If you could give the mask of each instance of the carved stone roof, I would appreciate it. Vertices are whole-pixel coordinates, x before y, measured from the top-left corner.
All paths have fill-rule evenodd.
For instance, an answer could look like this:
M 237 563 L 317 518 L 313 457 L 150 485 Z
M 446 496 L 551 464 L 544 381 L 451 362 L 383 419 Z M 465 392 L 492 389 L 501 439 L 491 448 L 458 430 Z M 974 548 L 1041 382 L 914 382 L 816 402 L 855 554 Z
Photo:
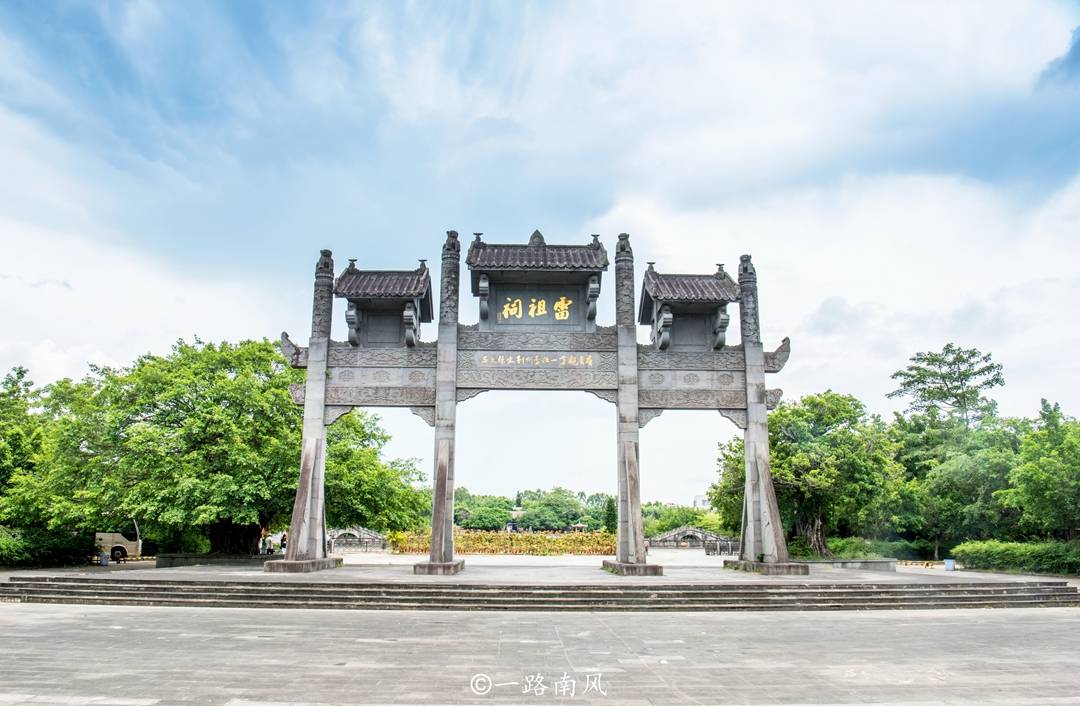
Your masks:
M 475 295 L 479 272 L 508 271 L 589 272 L 599 272 L 607 269 L 609 263 L 606 250 L 595 234 L 591 243 L 584 245 L 550 245 L 546 243 L 542 234 L 536 229 L 530 238 L 528 244 L 492 244 L 483 242 L 479 233 L 472 242 L 467 253 L 466 263 L 473 272 L 473 287 Z
M 336 279 L 334 292 L 337 297 L 359 300 L 421 300 L 421 321 L 428 322 L 432 320 L 432 300 L 430 275 L 425 263 L 415 270 L 405 271 L 373 270 L 361 270 L 355 267 L 355 260 L 350 260 L 350 264 Z
M 639 315 L 639 323 L 648 324 L 652 322 L 652 305 L 654 301 L 667 303 L 717 305 L 739 301 L 739 285 L 720 267 L 716 273 L 704 275 L 686 274 L 662 274 L 655 271 L 650 263 L 644 277 Z

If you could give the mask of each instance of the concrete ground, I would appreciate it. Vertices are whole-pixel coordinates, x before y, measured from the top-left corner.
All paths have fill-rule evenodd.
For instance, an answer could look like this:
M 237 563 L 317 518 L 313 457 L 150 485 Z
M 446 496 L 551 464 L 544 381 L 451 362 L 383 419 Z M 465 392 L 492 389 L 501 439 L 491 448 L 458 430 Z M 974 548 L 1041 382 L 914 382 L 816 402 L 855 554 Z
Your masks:
M 602 556 L 548 556 L 464 555 L 466 570 L 454 576 L 415 576 L 411 565 L 427 557 L 376 552 L 347 554 L 344 568 L 310 574 L 267 574 L 258 566 L 206 566 L 154 569 L 152 562 L 134 562 L 106 567 L 88 566 L 68 569 L 16 570 L 0 571 L 0 582 L 12 575 L 90 575 L 129 579 L 161 579 L 323 582 L 380 582 L 520 584 L 633 584 L 808 583 L 949 583 L 1033 580 L 1059 580 L 1054 577 L 967 571 L 945 572 L 943 568 L 899 567 L 895 573 L 812 566 L 810 576 L 764 576 L 720 568 L 723 557 L 707 556 L 702 549 L 651 549 L 648 559 L 665 567 L 662 577 L 620 577 L 601 570 Z M 1080 578 L 1063 579 L 1080 588 Z
M 584 614 L 269 610 L 0 604 L 0 704 L 316 704 L 538 704 L 550 701 L 589 704 L 862 704 L 1080 704 L 1080 610 L 1059 608 L 929 611 Z

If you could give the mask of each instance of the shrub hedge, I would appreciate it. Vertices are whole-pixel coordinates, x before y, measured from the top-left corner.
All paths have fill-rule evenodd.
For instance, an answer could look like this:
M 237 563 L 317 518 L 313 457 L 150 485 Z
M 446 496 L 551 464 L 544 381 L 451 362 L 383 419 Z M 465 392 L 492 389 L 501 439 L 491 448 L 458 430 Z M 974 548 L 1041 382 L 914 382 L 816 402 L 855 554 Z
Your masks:
M 1065 542 L 1049 542 L 1029 543 L 990 540 L 984 541 L 965 542 L 953 548 L 952 554 L 965 568 L 1080 575 L 1080 540 Z
M 455 553 L 466 554 L 502 554 L 547 555 L 577 554 L 586 555 L 613 555 L 615 551 L 615 536 L 605 531 L 569 533 L 510 533 L 502 531 L 463 530 L 455 529 L 454 539 Z M 428 553 L 430 545 L 431 533 L 430 529 L 420 532 L 392 532 L 387 535 L 391 548 L 400 553 Z
M 93 538 L 89 533 L 74 533 L 62 531 L 52 531 L 41 528 L 14 529 L 0 526 L 0 566 L 18 567 L 74 565 L 84 563 L 94 553 Z
M 829 538 L 826 543 L 830 558 L 851 559 L 895 558 L 905 560 L 919 560 L 932 556 L 933 548 L 931 544 L 925 541 L 891 540 L 871 540 L 859 537 Z M 804 539 L 799 538 L 789 543 L 789 552 L 792 557 L 810 559 L 819 558 L 811 552 Z

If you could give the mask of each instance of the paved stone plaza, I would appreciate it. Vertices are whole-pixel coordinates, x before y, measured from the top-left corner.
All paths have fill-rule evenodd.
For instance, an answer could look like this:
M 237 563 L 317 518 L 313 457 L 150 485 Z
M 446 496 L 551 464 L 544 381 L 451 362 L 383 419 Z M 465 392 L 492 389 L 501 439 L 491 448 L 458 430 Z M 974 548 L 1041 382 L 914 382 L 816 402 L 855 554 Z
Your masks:
M 1060 609 L 710 614 L 519 614 L 93 607 L 0 604 L 0 704 L 194 704 L 321 703 L 470 704 L 567 702 L 596 704 L 881 703 L 1080 704 L 1080 610 Z M 544 694 L 523 693 L 529 676 L 543 675 Z M 554 682 L 575 680 L 575 696 L 554 696 Z M 596 674 L 606 695 L 583 693 L 588 679 Z
M 595 704 L 912 703 L 1080 704 L 1080 609 L 1064 608 L 808 612 L 680 613 L 607 613 L 354 611 L 47 605 L 0 603 L 0 704 L 252 704 L 256 703 L 401 704 L 591 703 Z M 625 582 L 598 569 L 598 557 L 468 557 L 466 571 L 454 577 L 415 577 L 410 570 L 412 556 L 352 555 L 346 568 L 307 576 L 309 581 L 533 581 L 546 576 L 555 581 Z M 718 562 L 699 551 L 656 550 L 650 555 L 665 565 L 665 581 L 791 581 L 793 577 L 762 577 L 717 569 Z M 816 569 L 800 582 L 1014 580 L 1022 577 L 901 567 L 896 573 Z M 194 567 L 160 570 L 130 566 L 62 571 L 120 576 L 258 580 L 269 575 L 247 567 Z M 572 683 L 575 695 L 555 695 L 557 684 L 568 690 Z

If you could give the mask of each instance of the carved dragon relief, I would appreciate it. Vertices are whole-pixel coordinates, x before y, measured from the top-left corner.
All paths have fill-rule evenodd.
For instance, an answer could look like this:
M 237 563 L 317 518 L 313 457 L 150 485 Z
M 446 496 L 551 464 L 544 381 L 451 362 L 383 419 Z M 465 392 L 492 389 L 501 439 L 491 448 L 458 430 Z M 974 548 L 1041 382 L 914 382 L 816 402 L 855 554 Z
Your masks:
M 740 347 L 726 347 L 713 351 L 658 351 L 654 345 L 638 344 L 638 368 L 642 370 L 676 370 L 680 369 L 741 371 L 745 369 L 745 353 Z M 765 372 L 776 373 L 783 369 L 790 355 L 790 339 L 786 337 L 775 351 L 765 353 Z
M 617 375 L 614 371 L 604 372 L 585 370 L 542 369 L 538 370 L 500 369 L 496 370 L 458 370 L 457 387 L 495 389 L 613 389 L 617 387 Z
M 325 400 L 327 406 L 377 407 L 382 406 L 433 406 L 435 402 L 435 392 L 433 388 L 409 388 L 393 387 L 371 388 L 327 386 Z M 291 395 L 295 404 L 304 404 L 306 394 L 302 384 L 289 385 Z

